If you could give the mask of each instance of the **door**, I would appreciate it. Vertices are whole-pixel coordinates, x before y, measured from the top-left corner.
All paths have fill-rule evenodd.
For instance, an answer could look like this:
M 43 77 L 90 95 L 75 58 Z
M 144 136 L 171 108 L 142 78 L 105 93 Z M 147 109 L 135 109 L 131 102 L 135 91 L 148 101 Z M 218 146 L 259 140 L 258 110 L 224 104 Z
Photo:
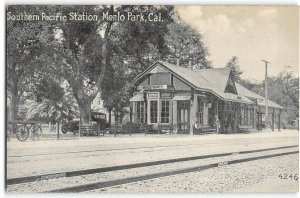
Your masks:
M 190 108 L 189 101 L 178 101 L 177 110 L 177 115 L 178 133 L 189 133 L 190 121 Z

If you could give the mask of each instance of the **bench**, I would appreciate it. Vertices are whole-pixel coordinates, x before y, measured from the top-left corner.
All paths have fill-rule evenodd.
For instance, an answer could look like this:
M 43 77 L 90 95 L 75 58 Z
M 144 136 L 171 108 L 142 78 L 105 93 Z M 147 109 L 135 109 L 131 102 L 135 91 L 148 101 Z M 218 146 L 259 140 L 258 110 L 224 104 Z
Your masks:
M 175 129 L 176 129 L 176 125 L 170 124 L 164 125 L 166 124 L 161 124 L 159 125 L 158 126 L 158 130 L 159 134 L 173 134 Z
M 129 123 L 127 123 L 123 125 L 122 126 L 122 133 L 129 133 L 127 134 L 135 133 L 139 133 L 143 132 L 141 129 L 141 124 L 133 123 L 127 122 Z
M 238 125 L 238 128 L 241 129 L 250 129 L 254 127 L 252 126 L 242 125 Z
M 123 124 L 117 123 L 119 124 L 115 124 L 111 125 L 111 126 L 108 131 L 109 131 L 110 134 L 114 134 L 116 136 L 118 134 L 127 134 L 131 135 L 133 133 L 144 133 L 147 129 L 144 124 L 140 124 L 130 123 Z
M 253 129 L 253 126 L 243 125 L 238 125 L 238 132 L 247 131 Z
M 175 129 L 176 129 L 176 125 L 170 124 L 163 124 L 157 125 L 157 127 L 152 126 L 154 125 L 148 125 L 144 123 L 138 124 L 130 123 L 132 124 L 129 123 L 125 124 L 117 124 L 111 125 L 110 129 L 109 130 L 110 133 L 115 135 L 116 137 L 116 134 L 122 134 L 141 133 L 145 133 L 145 135 L 154 132 L 158 134 L 173 134 Z
M 207 126 L 201 126 L 198 128 L 197 129 L 194 125 L 193 128 L 194 134 L 202 134 L 209 133 L 213 133 L 217 131 L 216 128 L 217 127 Z
M 81 125 L 80 127 L 80 131 L 81 135 L 85 136 L 90 135 L 95 135 L 99 136 L 99 134 L 102 134 L 104 137 L 105 131 L 101 131 L 99 126 L 97 125 Z

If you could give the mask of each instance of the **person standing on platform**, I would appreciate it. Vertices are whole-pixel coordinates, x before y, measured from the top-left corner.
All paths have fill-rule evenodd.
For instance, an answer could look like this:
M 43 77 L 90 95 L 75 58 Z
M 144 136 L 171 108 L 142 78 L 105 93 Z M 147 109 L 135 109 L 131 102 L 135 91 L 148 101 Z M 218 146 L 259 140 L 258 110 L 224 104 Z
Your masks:
M 218 136 L 219 134 L 220 122 L 218 116 L 215 116 L 215 123 L 214 124 L 216 128 Z
M 235 119 L 236 118 L 232 117 L 231 124 L 231 126 L 233 134 L 237 133 L 236 132 L 236 128 Z

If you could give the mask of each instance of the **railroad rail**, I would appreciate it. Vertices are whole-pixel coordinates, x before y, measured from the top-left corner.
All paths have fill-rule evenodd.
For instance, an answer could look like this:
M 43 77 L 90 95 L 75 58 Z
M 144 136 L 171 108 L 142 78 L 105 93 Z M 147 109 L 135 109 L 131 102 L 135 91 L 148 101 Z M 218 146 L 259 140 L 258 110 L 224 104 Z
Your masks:
M 149 149 L 158 148 L 167 149 L 171 149 L 174 147 L 191 147 L 209 145 L 215 145 L 215 143 L 214 143 L 208 142 L 210 143 L 206 143 L 188 144 L 189 145 L 183 144 L 163 145 L 146 146 L 140 147 L 129 147 L 119 148 L 101 149 L 85 150 L 75 151 L 55 152 L 40 153 L 32 154 L 13 155 L 7 156 L 10 158 L 19 158 L 33 156 L 41 156 L 56 155 L 75 154 L 89 153 L 102 152 L 119 151 L 130 150 Z M 241 142 L 238 142 L 242 144 L 248 144 L 246 145 L 252 144 L 256 144 L 254 143 L 249 143 L 249 141 L 245 141 Z M 233 143 L 224 141 L 222 143 L 225 145 L 229 144 L 230 145 Z M 278 141 L 267 141 L 269 142 L 264 142 L 267 143 L 278 143 Z
M 162 160 L 131 164 L 121 165 L 117 166 L 105 167 L 64 172 L 60 172 L 51 174 L 38 175 L 25 177 L 14 178 L 6 179 L 6 186 L 17 184 L 33 182 L 56 178 L 72 177 L 86 175 L 122 170 L 154 166 L 181 162 L 185 162 L 194 160 L 198 160 L 237 155 L 249 154 L 254 153 L 260 153 L 269 151 L 273 151 L 285 149 L 297 148 L 298 145 L 292 145 L 290 146 L 284 146 L 244 151 L 222 153 L 216 154 L 196 156 L 187 157 Z M 150 174 L 141 176 L 110 181 L 104 182 L 99 182 L 91 184 L 81 185 L 78 186 L 59 189 L 48 191 L 51 192 L 81 192 L 110 186 L 134 182 L 144 180 L 161 177 L 190 172 L 197 171 L 205 170 L 211 168 L 218 167 L 223 165 L 227 165 L 239 163 L 268 158 L 281 156 L 286 155 L 294 154 L 299 152 L 298 148 L 297 151 L 284 152 L 268 155 L 259 156 L 247 158 L 224 161 L 219 162 L 206 165 L 202 165 L 193 167 L 176 170 L 161 172 L 162 173 Z
M 263 156 L 246 158 L 237 160 L 233 160 L 205 165 L 182 169 L 157 173 L 144 175 L 140 176 L 114 180 L 105 182 L 98 182 L 94 183 L 75 186 L 58 189 L 47 191 L 44 192 L 47 193 L 68 193 L 73 192 L 71 193 L 80 192 L 84 192 L 102 188 L 131 183 L 146 180 L 152 179 L 169 176 L 187 173 L 194 172 L 198 171 L 197 172 L 205 170 L 222 166 L 235 164 L 252 161 L 269 158 L 278 157 L 286 155 L 296 154 L 300 152 L 298 151 L 294 151 L 290 152 L 287 152 L 268 155 Z

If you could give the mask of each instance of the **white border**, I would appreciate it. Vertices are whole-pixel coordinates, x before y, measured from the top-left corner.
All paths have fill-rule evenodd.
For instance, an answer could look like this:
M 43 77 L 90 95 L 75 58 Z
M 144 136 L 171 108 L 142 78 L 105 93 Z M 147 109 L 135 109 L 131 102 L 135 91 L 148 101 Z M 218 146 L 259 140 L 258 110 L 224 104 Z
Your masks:
M 0 3 L 0 8 L 1 12 L 0 23 L 1 35 L 0 37 L 1 41 L 0 50 L 2 57 L 0 60 L 1 71 L 1 75 L 2 79 L 0 82 L 1 84 L 0 93 L 3 97 L 0 101 L 1 113 L 0 117 L 1 131 L 0 140 L 4 149 L 4 138 L 5 106 L 5 6 L 15 4 L 76 4 L 80 5 L 85 4 L 126 4 L 130 5 L 139 4 L 149 5 L 154 4 L 177 5 L 179 4 L 218 5 L 296 5 L 300 6 L 300 0 L 258 0 L 254 1 L 248 0 L 201 0 L 145 0 L 141 1 L 133 0 L 123 0 L 125 1 L 117 0 L 101 0 L 103 1 L 95 0 L 53 0 L 49 1 L 33 0 L 5 0 Z M 117 196 L 134 197 L 153 197 L 151 196 L 160 197 L 176 197 L 180 196 L 197 197 L 244 197 L 265 197 L 269 198 L 280 197 L 300 197 L 298 193 L 263 193 L 247 193 L 237 193 L 233 194 L 233 193 L 220 194 L 216 193 L 204 194 L 197 194 L 192 194 L 85 194 L 84 197 L 89 196 L 113 197 Z M 2 159 L 0 175 L 1 180 L 1 184 L 0 197 L 6 197 L 4 186 L 4 150 L 0 154 L 1 159 Z M 22 196 L 27 197 L 54 196 L 61 196 L 61 194 L 34 194 L 22 194 Z M 83 196 L 78 194 L 64 194 L 63 197 L 72 197 Z M 8 196 L 20 196 L 16 194 L 10 195 Z

